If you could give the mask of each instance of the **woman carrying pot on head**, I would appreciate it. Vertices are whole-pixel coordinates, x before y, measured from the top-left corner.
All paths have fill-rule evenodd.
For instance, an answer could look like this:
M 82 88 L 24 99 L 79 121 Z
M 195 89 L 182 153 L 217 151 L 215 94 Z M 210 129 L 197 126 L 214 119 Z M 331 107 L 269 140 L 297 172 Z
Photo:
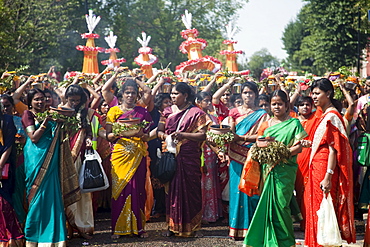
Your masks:
M 163 234 L 170 237 L 173 233 L 179 236 L 191 236 L 200 237 L 201 235 L 198 231 L 200 230 L 202 217 L 201 166 L 201 143 L 205 140 L 207 127 L 210 121 L 206 113 L 194 105 L 194 93 L 189 85 L 183 82 L 179 82 L 173 88 L 171 94 L 173 105 L 164 110 L 158 126 L 158 137 L 162 140 L 166 140 L 167 146 L 170 144 L 176 151 L 177 168 L 174 176 L 169 185 L 167 201 L 167 215 L 168 231 Z
M 139 91 L 137 83 L 133 80 L 127 80 L 122 87 L 123 96 L 121 105 L 112 107 L 107 114 L 106 128 L 108 140 L 114 143 L 112 154 L 112 201 L 111 205 L 112 211 L 112 239 L 116 239 L 122 236 L 136 235 L 143 238 L 148 237 L 145 231 L 145 225 L 146 221 L 145 214 L 145 204 L 146 200 L 145 181 L 146 177 L 147 149 L 145 142 L 149 141 L 149 129 L 152 119 L 148 111 L 144 108 L 136 105 Z M 113 133 L 113 125 L 116 123 L 126 119 L 138 119 L 140 122 L 147 121 L 147 125 L 139 133 L 126 137 Z
M 230 176 L 229 185 L 230 190 L 229 191 L 230 196 L 229 207 L 229 224 L 230 230 L 229 235 L 236 240 L 241 240 L 244 238 L 247 231 L 255 209 L 259 200 L 259 196 L 250 197 L 240 191 L 238 188 L 242 171 L 248 152 L 250 148 L 256 140 L 257 136 L 257 132 L 261 124 L 269 119 L 269 117 L 265 110 L 258 108 L 258 90 L 257 85 L 253 82 L 245 82 L 242 86 L 241 93 L 244 104 L 236 108 L 231 109 L 229 113 L 229 123 L 232 129 L 236 133 L 234 141 L 230 145 L 228 154 L 230 158 L 229 172 Z
M 210 222 L 215 222 L 222 216 L 221 193 L 219 180 L 218 173 L 217 159 L 216 149 L 207 142 L 203 147 L 202 166 L 205 167 L 204 171 L 202 175 L 202 192 L 203 212 L 202 223 L 207 224 Z M 200 109 L 207 113 L 208 117 L 212 120 L 212 125 L 218 125 L 219 123 L 218 118 L 208 113 L 213 110 L 212 103 L 212 99 L 210 93 L 206 92 L 199 92 L 196 97 L 196 102 Z
M 69 157 L 63 153 L 63 162 L 65 162 L 74 164 L 76 174 L 79 174 L 80 169 L 85 158 L 85 150 L 92 148 L 92 130 L 91 126 L 95 111 L 91 109 L 87 108 L 87 96 L 82 87 L 78 85 L 70 85 L 66 90 L 65 95 L 66 103 L 63 107 L 73 109 L 77 119 L 79 122 L 78 130 L 70 132 L 69 143 L 66 141 L 63 142 L 66 154 L 69 150 Z M 81 199 L 66 208 L 66 213 L 69 225 L 68 232 L 68 237 L 73 238 L 73 229 L 77 230 L 80 236 L 86 239 L 91 239 L 94 231 L 94 220 L 92 204 L 92 198 L 91 193 L 81 193 Z M 71 158 L 70 163 L 66 160 Z

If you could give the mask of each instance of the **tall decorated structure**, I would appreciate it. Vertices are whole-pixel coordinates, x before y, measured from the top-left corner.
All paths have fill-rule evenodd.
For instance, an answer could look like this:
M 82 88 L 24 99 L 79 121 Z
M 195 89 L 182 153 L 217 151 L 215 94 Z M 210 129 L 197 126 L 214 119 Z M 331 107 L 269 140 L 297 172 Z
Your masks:
M 152 49 L 148 46 L 150 39 L 151 41 L 151 36 L 147 36 L 146 32 L 142 32 L 142 38 L 138 37 L 137 40 L 142 46 L 138 51 L 140 55 L 134 59 L 135 63 L 142 67 L 141 68 L 146 77 L 149 78 L 153 76 L 153 74 L 152 65 L 156 63 L 159 59 L 154 55 L 152 53 Z
M 99 73 L 99 71 L 97 57 L 98 52 L 102 52 L 106 49 L 99 47 L 95 47 L 95 44 L 94 39 L 96 39 L 100 37 L 98 34 L 94 34 L 93 32 L 96 26 L 99 22 L 101 18 L 94 15 L 92 10 L 89 10 L 89 14 L 86 15 L 86 20 L 89 33 L 80 34 L 83 39 L 87 39 L 86 44 L 85 46 L 80 45 L 76 46 L 76 49 L 84 52 L 83 68 L 82 71 L 84 73 L 95 73 L 95 74 Z
M 222 42 L 227 45 L 227 49 L 225 50 L 220 51 L 220 54 L 226 56 L 226 60 L 225 69 L 230 72 L 233 72 L 237 74 L 248 75 L 250 71 L 249 70 L 243 71 L 238 71 L 237 58 L 237 54 L 243 54 L 243 51 L 234 49 L 234 44 L 237 44 L 237 41 L 234 40 L 234 36 L 237 30 L 237 28 L 233 26 L 231 22 L 230 23 L 226 25 L 226 29 L 227 39 Z
M 217 59 L 213 57 L 209 56 L 203 56 L 202 51 L 207 45 L 207 41 L 203 39 L 197 38 L 199 34 L 198 30 L 194 28 L 192 30 L 192 14 L 185 10 L 185 14 L 182 17 L 182 21 L 187 29 L 182 31 L 181 35 L 186 41 L 182 42 L 179 48 L 181 52 L 188 55 L 188 61 L 182 62 L 180 65 L 176 66 L 175 74 L 178 75 L 185 71 L 202 70 L 208 70 L 215 73 L 221 69 L 222 63 Z
M 105 49 L 105 53 L 109 53 L 110 55 L 109 59 L 101 61 L 102 64 L 112 68 L 119 67 L 121 63 L 127 62 L 126 61 L 126 59 L 122 58 L 119 59 L 118 60 L 116 52 L 117 53 L 121 51 L 117 48 L 115 48 L 115 45 L 117 40 L 117 36 L 112 33 L 114 32 L 110 31 L 109 36 L 105 37 L 105 40 L 110 48 L 109 49 Z

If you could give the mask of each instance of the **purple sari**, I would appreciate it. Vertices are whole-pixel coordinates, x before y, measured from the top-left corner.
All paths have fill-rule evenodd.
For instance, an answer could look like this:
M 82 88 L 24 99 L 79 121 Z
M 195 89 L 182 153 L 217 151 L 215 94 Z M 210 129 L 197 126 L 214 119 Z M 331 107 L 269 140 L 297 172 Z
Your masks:
M 118 235 L 140 235 L 146 232 L 144 230 L 146 220 L 144 215 L 145 209 L 146 193 L 145 189 L 146 169 L 146 144 L 140 138 L 134 137 L 129 138 L 120 138 L 114 145 L 112 153 L 112 229 L 112 233 Z M 111 124 L 120 119 L 129 118 L 140 118 L 141 121 L 146 121 L 151 122 L 152 120 L 150 115 L 145 108 L 136 106 L 133 110 L 123 113 L 118 106 L 112 107 L 108 113 L 107 120 L 107 124 Z M 148 132 L 150 124 L 144 131 L 144 133 Z
M 179 143 L 180 147 L 176 157 L 177 165 L 177 169 L 174 177 L 169 186 L 167 201 L 167 221 L 170 231 L 180 236 L 192 236 L 194 232 L 200 229 L 202 217 L 202 203 L 201 180 L 202 176 L 200 168 L 201 162 L 201 143 L 185 139 Z M 205 126 L 209 120 L 204 112 L 193 105 L 186 114 L 180 126 L 179 132 L 184 132 L 193 133 L 197 132 Z M 174 113 L 173 109 L 178 109 L 175 105 L 164 110 L 163 115 L 165 119 L 165 133 L 169 135 L 176 132 L 177 126 L 181 118 L 186 110 Z

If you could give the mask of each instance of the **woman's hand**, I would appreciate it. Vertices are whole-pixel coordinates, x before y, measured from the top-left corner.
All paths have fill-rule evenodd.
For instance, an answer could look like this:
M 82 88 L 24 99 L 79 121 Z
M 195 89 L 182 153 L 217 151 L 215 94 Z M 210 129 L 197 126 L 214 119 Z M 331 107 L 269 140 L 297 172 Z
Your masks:
M 86 147 L 87 149 L 91 149 L 92 147 L 92 142 L 91 138 L 87 137 L 89 138 L 86 138 Z
M 270 143 L 275 141 L 275 137 L 261 137 L 257 138 L 257 146 L 260 147 L 267 147 Z
M 331 175 L 327 173 L 326 172 L 325 178 L 320 182 L 320 186 L 321 190 L 322 190 L 326 193 L 329 193 L 331 189 L 332 185 L 331 180 Z
M 183 133 L 179 132 L 176 132 L 172 134 L 172 138 L 175 144 L 176 143 L 177 143 L 183 140 L 184 139 L 186 138 L 184 137 Z
M 302 147 L 306 148 L 310 148 L 312 146 L 312 142 L 308 140 L 302 140 L 300 141 L 302 146 Z
M 221 163 L 224 163 L 229 161 L 229 156 L 226 154 L 222 152 L 218 152 L 218 157 Z

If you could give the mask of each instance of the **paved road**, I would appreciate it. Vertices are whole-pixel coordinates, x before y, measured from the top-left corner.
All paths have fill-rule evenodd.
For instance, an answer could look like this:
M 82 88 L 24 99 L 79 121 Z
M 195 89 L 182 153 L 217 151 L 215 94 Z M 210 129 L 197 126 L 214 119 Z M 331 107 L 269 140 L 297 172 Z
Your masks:
M 220 222 L 210 224 L 202 227 L 202 231 L 205 237 L 201 238 L 196 238 L 162 237 L 161 235 L 162 229 L 164 229 L 166 225 L 163 218 L 147 223 L 146 228 L 150 238 L 142 239 L 135 237 L 126 237 L 115 240 L 111 240 L 110 235 L 111 237 L 110 214 L 108 213 L 100 213 L 96 215 L 95 226 L 95 233 L 94 238 L 90 240 L 86 240 L 76 237 L 69 241 L 68 245 L 69 247 L 92 246 L 104 246 L 111 247 L 115 246 L 142 247 L 151 247 L 164 246 L 168 247 L 173 246 L 182 246 L 186 247 L 199 246 L 217 247 L 242 246 L 242 242 L 236 242 L 231 240 L 228 236 L 228 226 Z M 362 222 L 356 222 L 357 236 L 358 243 L 349 245 L 343 243 L 343 246 L 363 246 L 363 231 L 364 227 Z M 304 232 L 299 231 L 298 224 L 295 224 L 295 236 L 297 240 L 297 247 L 303 245 Z

